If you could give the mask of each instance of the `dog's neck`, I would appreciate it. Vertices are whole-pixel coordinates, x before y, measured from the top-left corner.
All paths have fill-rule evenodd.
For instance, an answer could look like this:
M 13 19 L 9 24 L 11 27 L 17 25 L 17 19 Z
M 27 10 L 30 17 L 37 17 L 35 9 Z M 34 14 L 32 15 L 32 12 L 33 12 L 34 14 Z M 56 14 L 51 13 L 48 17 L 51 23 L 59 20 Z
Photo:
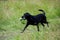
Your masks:
M 33 20 L 33 16 L 31 14 L 31 16 L 26 18 L 27 21 L 29 21 Z

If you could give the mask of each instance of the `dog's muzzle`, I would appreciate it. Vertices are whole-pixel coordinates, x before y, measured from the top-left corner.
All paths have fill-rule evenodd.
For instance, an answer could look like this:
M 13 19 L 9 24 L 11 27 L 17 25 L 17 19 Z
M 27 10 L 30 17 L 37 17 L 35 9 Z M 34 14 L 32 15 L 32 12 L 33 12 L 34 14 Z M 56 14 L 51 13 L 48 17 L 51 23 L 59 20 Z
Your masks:
M 24 19 L 20 18 L 20 22 L 21 21 Z
M 20 18 L 20 21 L 25 20 L 25 18 Z

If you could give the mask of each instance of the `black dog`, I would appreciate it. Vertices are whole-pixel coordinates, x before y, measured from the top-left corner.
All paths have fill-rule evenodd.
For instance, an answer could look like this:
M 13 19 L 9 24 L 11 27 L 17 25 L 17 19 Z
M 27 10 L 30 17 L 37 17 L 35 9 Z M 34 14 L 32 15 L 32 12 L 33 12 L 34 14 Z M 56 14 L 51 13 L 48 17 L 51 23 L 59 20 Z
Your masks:
M 47 24 L 48 27 L 48 23 L 46 18 L 45 13 L 44 11 L 40 9 L 39 11 L 40 11 L 44 12 L 41 14 L 37 14 L 39 15 L 34 16 L 28 13 L 25 13 L 22 17 L 22 19 L 26 20 L 25 19 L 27 20 L 27 23 L 22 32 L 24 32 L 24 31 L 28 26 L 29 25 L 36 25 L 37 27 L 38 32 L 39 31 L 39 27 L 38 24 L 41 23 L 44 28 L 44 23 Z

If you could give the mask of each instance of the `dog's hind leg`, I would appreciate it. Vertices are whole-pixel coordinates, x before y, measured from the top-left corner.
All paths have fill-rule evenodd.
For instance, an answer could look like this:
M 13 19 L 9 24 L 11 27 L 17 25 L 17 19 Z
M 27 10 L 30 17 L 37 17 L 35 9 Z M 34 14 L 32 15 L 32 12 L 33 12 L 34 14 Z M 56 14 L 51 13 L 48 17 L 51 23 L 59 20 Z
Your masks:
M 47 22 L 46 18 L 44 21 L 43 19 L 43 23 L 47 24 L 48 28 L 49 27 L 48 23 L 50 22 Z
M 48 22 L 46 22 L 46 23 L 49 28 Z
M 28 26 L 29 25 L 28 22 L 21 33 L 23 33 Z
M 47 21 L 46 21 L 43 23 L 47 24 L 48 28 L 49 26 Z
M 46 26 L 42 23 L 41 23 L 43 27 Z

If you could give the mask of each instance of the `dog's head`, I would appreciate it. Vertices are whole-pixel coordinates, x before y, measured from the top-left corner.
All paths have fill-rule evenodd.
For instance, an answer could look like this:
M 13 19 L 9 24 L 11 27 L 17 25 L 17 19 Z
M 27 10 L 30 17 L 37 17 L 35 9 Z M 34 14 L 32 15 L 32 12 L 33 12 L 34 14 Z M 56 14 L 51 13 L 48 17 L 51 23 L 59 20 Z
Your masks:
M 20 20 L 24 20 L 28 19 L 31 15 L 29 13 L 25 13 L 20 19 Z

